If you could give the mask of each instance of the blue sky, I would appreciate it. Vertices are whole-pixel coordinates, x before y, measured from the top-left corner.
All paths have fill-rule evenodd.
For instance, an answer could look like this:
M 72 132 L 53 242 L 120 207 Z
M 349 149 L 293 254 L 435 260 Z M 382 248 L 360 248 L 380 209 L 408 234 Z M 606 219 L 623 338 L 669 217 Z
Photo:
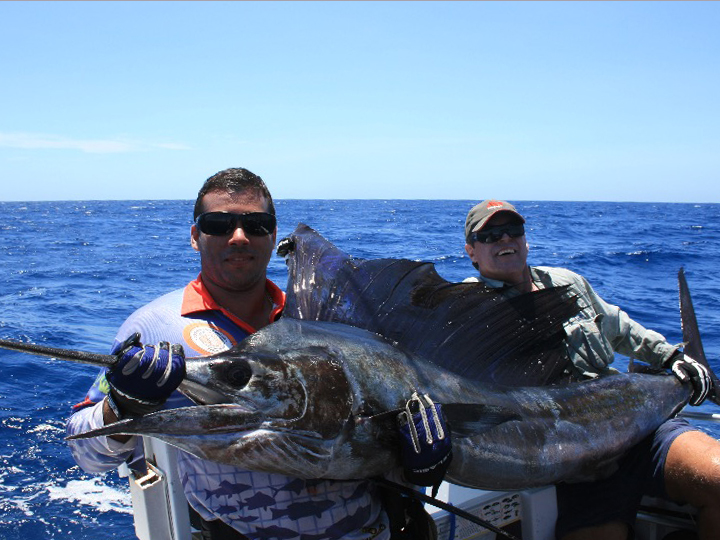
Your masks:
M 720 202 L 720 3 L 716 2 L 77 2 L 0 2 L 0 200 L 153 199 L 193 199 L 205 178 L 226 167 L 244 166 L 264 178 L 276 198 L 388 198 Z

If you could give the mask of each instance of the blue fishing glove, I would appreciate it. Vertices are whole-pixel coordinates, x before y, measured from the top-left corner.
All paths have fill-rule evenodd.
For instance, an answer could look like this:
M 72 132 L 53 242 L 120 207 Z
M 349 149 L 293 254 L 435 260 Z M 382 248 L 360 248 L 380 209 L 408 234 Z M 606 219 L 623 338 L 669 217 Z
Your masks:
M 664 367 L 669 368 L 678 379 L 682 382 L 690 382 L 693 388 L 693 392 L 689 401 L 690 405 L 696 406 L 701 404 L 707 397 L 712 386 L 712 380 L 707 368 L 695 360 L 679 351 L 665 361 Z
M 405 480 L 416 485 L 433 487 L 432 495 L 435 496 L 438 488 L 443 479 L 452 459 L 450 431 L 447 429 L 440 404 L 434 404 L 429 396 L 413 393 L 411 399 L 407 402 L 405 410 L 399 414 L 398 419 L 401 443 L 401 462 L 403 466 Z
M 108 370 L 106 377 L 110 387 L 108 403 L 118 417 L 138 416 L 159 410 L 185 376 L 185 362 L 184 351 L 181 345 L 171 345 L 167 342 L 161 342 L 156 345 L 142 346 L 139 333 L 135 333 L 113 350 L 118 359 L 116 364 Z

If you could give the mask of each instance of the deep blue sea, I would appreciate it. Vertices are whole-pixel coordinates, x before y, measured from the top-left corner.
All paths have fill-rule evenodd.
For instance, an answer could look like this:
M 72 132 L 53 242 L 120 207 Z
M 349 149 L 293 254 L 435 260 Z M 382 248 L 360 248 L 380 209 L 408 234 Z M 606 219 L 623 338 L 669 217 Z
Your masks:
M 59 347 L 105 353 L 124 318 L 144 303 L 193 279 L 199 271 L 199 256 L 189 247 L 192 201 L 86 201 L 78 202 L 0 202 L 0 337 Z M 716 370 L 720 370 L 720 204 L 657 204 L 585 202 L 517 202 L 518 209 L 527 217 L 531 264 L 565 266 L 584 275 L 607 301 L 620 305 L 636 320 L 664 334 L 672 343 L 681 341 L 678 307 L 677 271 L 685 266 L 707 355 Z M 72 405 L 82 400 L 97 371 L 94 367 L 0 350 L 0 540 L 92 539 L 98 540 L 135 537 L 127 484 L 114 473 L 98 476 L 84 474 L 74 463 L 64 441 L 64 423 Z M 449 281 L 460 281 L 475 272 L 464 252 L 463 227 L 466 214 L 475 201 L 379 200 L 278 200 L 279 239 L 304 221 L 345 251 L 362 258 L 401 257 L 434 262 L 440 274 Z M 282 259 L 272 260 L 269 277 L 284 287 L 286 274 Z M 711 425 L 700 426 L 720 438 L 720 430 Z M 715 412 L 713 405 L 703 405 L 700 410 Z

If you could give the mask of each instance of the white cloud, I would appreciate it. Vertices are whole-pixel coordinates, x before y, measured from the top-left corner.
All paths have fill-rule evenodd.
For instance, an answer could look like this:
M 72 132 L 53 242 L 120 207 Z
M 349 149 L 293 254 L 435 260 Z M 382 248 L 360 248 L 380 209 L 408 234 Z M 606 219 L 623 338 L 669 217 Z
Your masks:
M 76 139 L 54 135 L 26 133 L 0 133 L 0 147 L 27 149 L 45 149 L 76 150 L 87 153 L 121 153 L 147 151 L 153 149 L 176 150 L 188 150 L 188 146 L 175 143 L 150 143 L 118 139 L 102 139 L 94 140 Z

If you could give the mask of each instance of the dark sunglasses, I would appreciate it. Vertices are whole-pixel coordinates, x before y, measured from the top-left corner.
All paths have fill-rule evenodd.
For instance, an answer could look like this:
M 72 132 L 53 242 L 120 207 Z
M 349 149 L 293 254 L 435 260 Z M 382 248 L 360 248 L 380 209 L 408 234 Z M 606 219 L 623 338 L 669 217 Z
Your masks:
M 276 229 L 276 218 L 273 214 L 262 212 L 254 212 L 241 214 L 226 212 L 206 212 L 199 215 L 195 221 L 196 225 L 202 233 L 214 236 L 222 236 L 232 234 L 239 225 L 246 234 L 254 236 L 265 236 L 270 234 Z
M 500 240 L 504 234 L 508 234 L 509 237 L 516 238 L 525 235 L 524 224 L 507 224 L 504 225 L 489 227 L 474 233 L 471 236 L 472 241 L 487 244 L 494 243 Z

